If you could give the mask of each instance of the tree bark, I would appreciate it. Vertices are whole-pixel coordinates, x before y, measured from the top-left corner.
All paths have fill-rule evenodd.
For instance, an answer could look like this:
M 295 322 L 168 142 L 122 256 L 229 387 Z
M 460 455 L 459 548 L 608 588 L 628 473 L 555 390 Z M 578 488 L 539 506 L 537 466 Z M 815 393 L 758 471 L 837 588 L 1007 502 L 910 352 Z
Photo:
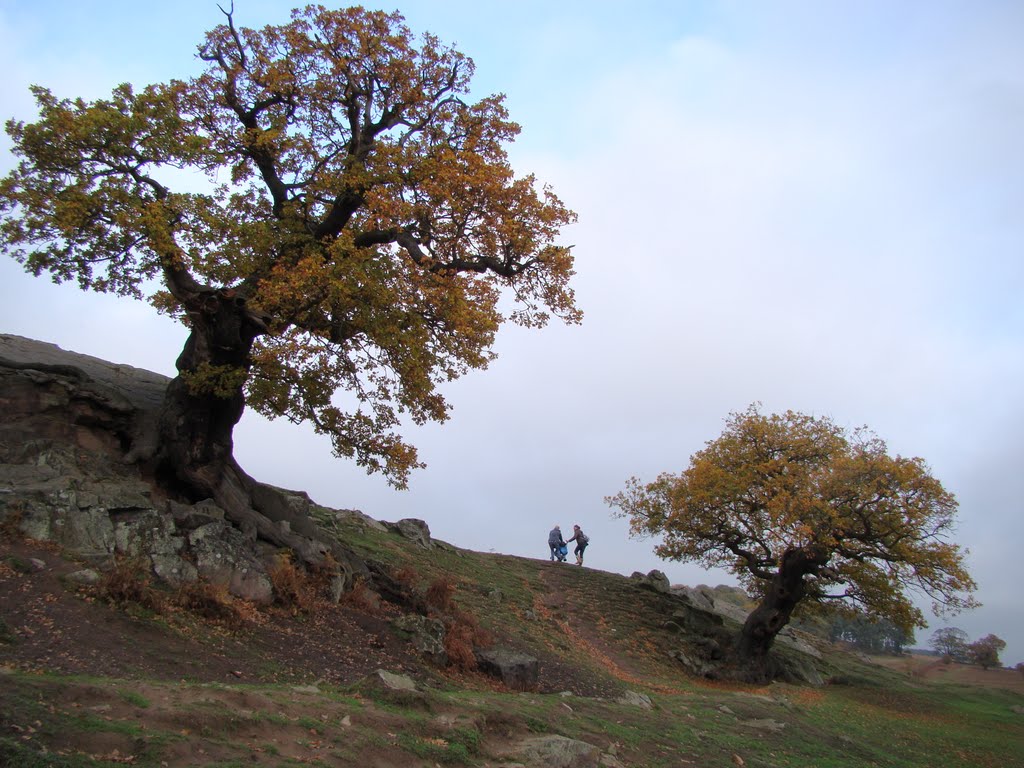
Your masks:
M 357 580 L 371 578 L 365 562 L 349 546 L 320 530 L 310 515 L 311 502 L 305 494 L 285 491 L 252 479 L 233 459 L 233 431 L 245 408 L 244 386 L 251 363 L 251 352 L 256 338 L 269 331 L 263 318 L 249 309 L 236 291 L 198 288 L 192 283 L 178 294 L 188 314 L 190 334 L 176 364 L 179 374 L 170 383 L 155 419 L 145 415 L 136 421 L 132 445 L 125 460 L 144 464 L 152 474 L 156 484 L 173 498 L 193 503 L 211 498 L 224 512 L 225 519 L 247 535 L 292 553 L 306 568 L 327 568 L 340 591 L 350 589 Z M 195 385 L 197 379 L 209 384 L 208 371 L 223 371 L 228 377 L 219 379 L 216 391 Z
M 225 290 L 200 295 L 188 310 L 191 332 L 176 363 L 179 374 L 169 384 L 159 418 L 156 466 L 158 479 L 170 489 L 194 501 L 212 497 L 220 503 L 226 467 L 232 459 L 234 429 L 244 410 L 244 376 L 238 376 L 236 385 L 216 391 L 195 388 L 191 378 L 211 369 L 248 371 L 253 342 L 265 329 L 251 317 L 242 300 Z
M 828 555 L 814 548 L 788 548 L 782 556 L 777 573 L 771 581 L 761 602 L 750 614 L 741 630 L 737 649 L 741 659 L 757 682 L 770 680 L 772 676 L 768 653 L 777 635 L 788 623 L 794 610 L 806 593 L 805 577 L 816 572 L 827 563 Z
M 306 567 L 319 567 L 330 563 L 348 589 L 355 579 L 369 576 L 365 564 L 351 549 L 335 539 L 322 536 L 306 510 L 281 490 L 259 483 L 244 472 L 233 458 L 233 430 L 245 409 L 244 376 L 236 376 L 237 384 L 214 392 L 193 387 L 189 380 L 207 367 L 248 372 L 251 364 L 250 354 L 255 340 L 267 329 L 261 318 L 246 308 L 245 302 L 232 291 L 203 291 L 187 306 L 191 333 L 175 364 L 180 374 L 169 383 L 155 429 L 156 441 L 151 453 L 157 482 L 168 492 L 193 502 L 212 498 L 225 513 L 225 518 L 244 531 L 251 531 L 257 538 L 292 552 Z M 140 448 L 138 454 L 146 455 L 146 448 Z

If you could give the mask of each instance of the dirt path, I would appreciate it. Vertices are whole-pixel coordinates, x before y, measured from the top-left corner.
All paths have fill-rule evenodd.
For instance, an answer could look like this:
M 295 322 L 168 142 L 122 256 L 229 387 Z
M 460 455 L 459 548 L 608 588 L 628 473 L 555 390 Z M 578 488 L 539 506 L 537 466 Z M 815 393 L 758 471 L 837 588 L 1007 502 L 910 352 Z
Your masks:
M 607 604 L 596 591 L 594 580 L 588 578 L 588 571 L 572 564 L 556 564 L 541 568 L 539 581 L 548 589 L 538 607 L 558 624 L 574 655 L 585 665 L 595 666 L 621 683 L 617 695 L 625 688 L 656 685 L 643 665 L 645 632 L 636 632 L 637 625 L 631 617 L 628 621 L 621 617 L 604 615 L 601 606 Z M 626 632 L 635 635 L 636 644 L 624 645 L 622 639 Z

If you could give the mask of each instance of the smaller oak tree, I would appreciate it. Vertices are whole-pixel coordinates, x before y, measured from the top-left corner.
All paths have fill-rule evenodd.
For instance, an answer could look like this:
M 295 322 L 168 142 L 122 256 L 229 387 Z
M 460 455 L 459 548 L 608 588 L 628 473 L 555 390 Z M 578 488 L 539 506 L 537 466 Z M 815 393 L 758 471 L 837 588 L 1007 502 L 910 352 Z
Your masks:
M 1006 642 L 994 634 L 990 634 L 968 645 L 967 650 L 971 661 L 986 670 L 991 667 L 997 667 L 1001 665 L 999 654 L 1006 646 Z
M 946 540 L 953 527 L 958 502 L 930 473 L 923 459 L 888 455 L 886 443 L 863 428 L 849 433 L 829 419 L 792 412 L 765 417 L 754 404 L 744 412 L 731 414 L 723 434 L 691 457 L 690 466 L 679 475 L 664 473 L 647 485 L 632 477 L 625 490 L 605 500 L 629 520 L 633 535 L 661 535 L 663 539 L 654 551 L 662 558 L 730 569 L 760 602 L 742 626 L 737 649 L 751 679 L 769 679 L 772 675 L 767 653 L 779 631 L 786 626 L 798 605 L 856 606 L 867 618 L 886 618 L 901 627 L 925 626 L 923 616 L 904 591 L 916 588 L 932 599 L 936 613 L 953 612 L 976 605 L 970 593 L 976 588 L 964 565 L 965 550 Z

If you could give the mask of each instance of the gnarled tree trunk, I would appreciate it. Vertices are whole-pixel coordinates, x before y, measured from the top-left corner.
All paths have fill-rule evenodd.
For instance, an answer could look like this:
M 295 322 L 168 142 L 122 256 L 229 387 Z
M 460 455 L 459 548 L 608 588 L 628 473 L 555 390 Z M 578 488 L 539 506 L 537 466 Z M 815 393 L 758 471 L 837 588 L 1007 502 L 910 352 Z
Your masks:
M 748 669 L 752 683 L 770 680 L 772 676 L 768 653 L 777 635 L 788 623 L 795 608 L 806 593 L 805 577 L 816 572 L 827 564 L 828 556 L 824 551 L 811 547 L 788 548 L 783 554 L 776 574 L 769 584 L 762 602 L 751 612 L 741 630 L 737 649 L 742 662 Z
M 295 496 L 260 483 L 246 474 L 233 458 L 233 431 L 245 407 L 244 385 L 251 362 L 250 355 L 255 340 L 267 329 L 261 318 L 247 308 L 242 298 L 230 290 L 213 291 L 197 292 L 187 306 L 191 332 L 176 363 L 179 375 L 169 383 L 155 430 L 155 444 L 151 449 L 152 464 L 157 481 L 166 489 L 193 502 L 212 498 L 233 524 L 263 540 L 290 551 L 306 566 L 322 566 L 330 561 L 348 587 L 356 577 L 368 576 L 365 564 L 345 545 L 320 533 L 308 513 L 308 500 L 297 503 Z
M 232 458 L 233 444 L 232 433 L 244 410 L 244 374 L 250 367 L 250 354 L 254 341 L 264 329 L 250 317 L 242 300 L 222 291 L 208 293 L 197 298 L 188 312 L 191 331 L 185 346 L 175 364 L 180 374 L 169 384 L 159 419 L 156 467 L 161 482 L 195 501 L 205 498 L 218 499 L 226 467 Z M 222 373 L 218 386 L 211 389 L 209 376 Z

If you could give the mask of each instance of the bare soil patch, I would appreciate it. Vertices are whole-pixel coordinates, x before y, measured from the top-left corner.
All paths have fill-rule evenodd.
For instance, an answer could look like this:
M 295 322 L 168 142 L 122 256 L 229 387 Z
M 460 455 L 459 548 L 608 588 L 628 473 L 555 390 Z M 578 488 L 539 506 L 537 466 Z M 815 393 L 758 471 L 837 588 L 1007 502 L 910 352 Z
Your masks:
M 393 631 L 391 621 L 402 610 L 384 601 L 373 611 L 343 603 L 304 616 L 284 609 L 255 610 L 241 629 L 182 614 L 156 615 L 114 607 L 63 581 L 67 574 L 85 567 L 82 563 L 67 560 L 55 546 L 34 541 L 0 541 L 0 665 L 25 671 L 163 681 L 180 680 L 202 683 L 306 683 L 353 684 L 378 669 L 406 674 L 422 682 L 438 685 L 455 682 L 461 687 L 488 689 L 502 688 L 490 678 L 438 668 L 416 653 L 408 642 Z M 579 696 L 617 697 L 625 686 L 589 663 L 594 648 L 601 648 L 600 614 L 586 609 L 578 580 L 564 579 L 555 569 L 543 602 L 565 627 L 567 643 L 576 644 L 577 633 L 594 641 L 593 648 L 581 642 L 569 656 L 543 648 L 529 649 L 540 659 L 540 692 L 569 692 Z M 497 636 L 496 643 L 516 640 Z
M 265 610 L 239 630 L 181 615 L 142 615 L 110 606 L 88 593 L 65 583 L 64 576 L 85 566 L 64 559 L 55 548 L 36 542 L 4 542 L 0 544 L 0 634 L 0 665 L 31 671 L 159 680 L 185 679 L 194 682 L 298 682 L 322 680 L 337 684 L 351 683 L 380 668 L 424 678 L 439 674 L 410 652 L 409 645 L 390 630 L 386 615 L 375 616 L 342 605 L 310 616 L 295 615 L 283 610 Z

